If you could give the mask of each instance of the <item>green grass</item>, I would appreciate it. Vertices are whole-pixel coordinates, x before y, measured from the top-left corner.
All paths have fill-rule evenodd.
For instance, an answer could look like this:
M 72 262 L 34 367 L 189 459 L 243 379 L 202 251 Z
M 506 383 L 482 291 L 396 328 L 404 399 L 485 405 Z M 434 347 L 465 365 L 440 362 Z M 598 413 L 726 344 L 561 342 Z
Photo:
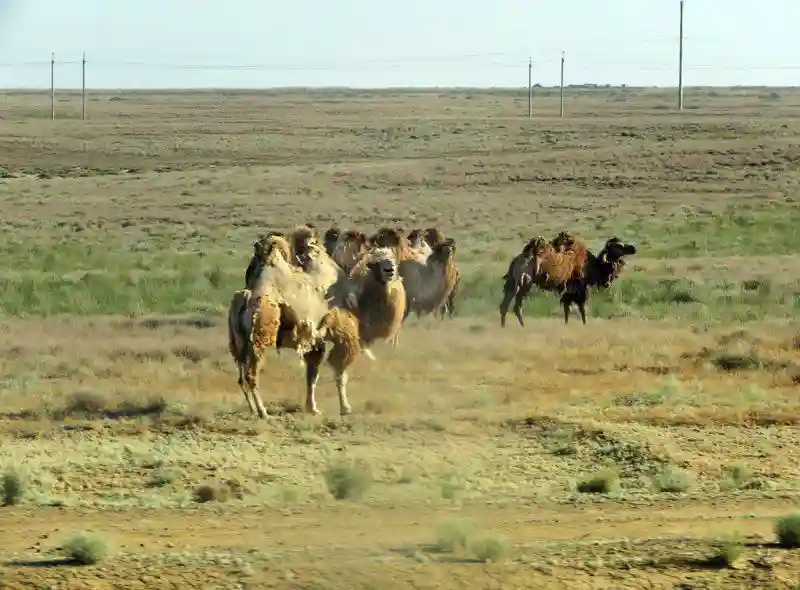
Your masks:
M 225 312 L 233 290 L 241 288 L 250 245 L 244 238 L 220 240 L 194 231 L 174 235 L 151 228 L 144 234 L 122 234 L 111 239 L 91 229 L 51 228 L 35 243 L 21 237 L 34 229 L 16 221 L 17 234 L 7 231 L 0 234 L 5 240 L 0 246 L 0 313 L 11 316 L 69 314 L 73 315 Z M 629 268 L 608 292 L 591 292 L 587 313 L 593 318 L 636 317 L 647 319 L 675 319 L 695 322 L 740 321 L 794 317 L 800 309 L 800 279 L 769 280 L 757 277 L 738 279 L 721 277 L 703 281 L 676 276 L 653 277 Z M 607 236 L 618 235 L 638 245 L 637 259 L 712 256 L 790 254 L 800 250 L 800 235 L 792 214 L 765 205 L 731 208 L 725 213 L 693 212 L 661 218 L 637 217 L 633 223 L 580 228 L 576 231 L 595 249 Z M 477 230 L 459 237 L 459 265 L 463 271 L 457 312 L 468 316 L 497 315 L 502 293 L 502 277 L 509 261 L 527 237 L 501 237 L 488 230 Z M 558 297 L 534 289 L 524 305 L 525 317 L 561 317 Z

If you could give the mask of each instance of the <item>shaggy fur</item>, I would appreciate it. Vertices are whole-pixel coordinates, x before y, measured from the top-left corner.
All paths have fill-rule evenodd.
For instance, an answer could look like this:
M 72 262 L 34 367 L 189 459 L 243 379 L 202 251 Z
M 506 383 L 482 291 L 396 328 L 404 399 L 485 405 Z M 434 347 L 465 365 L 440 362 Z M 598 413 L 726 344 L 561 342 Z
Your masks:
M 251 289 L 254 283 L 254 279 L 260 263 L 257 255 L 255 251 L 255 244 L 254 246 L 254 252 L 246 269 L 245 274 L 245 288 Z M 256 243 L 260 244 L 262 249 L 271 237 L 279 237 L 285 240 L 289 240 L 288 236 L 282 232 L 275 231 L 271 231 L 260 236 Z M 291 260 L 291 249 L 287 244 L 288 249 L 287 259 Z
M 370 246 L 390 248 L 395 252 L 395 258 L 398 262 L 414 259 L 414 256 L 409 247 L 408 239 L 402 229 L 398 228 L 381 227 L 368 239 Z
M 322 292 L 330 307 L 341 307 L 354 306 L 352 299 L 355 295 L 355 287 L 349 276 L 341 268 L 327 253 L 323 247 L 316 241 L 309 242 L 299 260 L 303 270 L 311 279 L 315 287 Z
M 624 263 L 622 256 L 637 253 L 633 245 L 625 244 L 617 238 L 609 238 L 600 256 L 594 257 L 583 242 L 574 238 L 567 231 L 562 231 L 549 243 L 541 236 L 533 237 L 519 254 L 510 262 L 508 271 L 504 277 L 504 296 L 500 306 L 501 326 L 505 327 L 505 319 L 512 301 L 514 305 L 513 311 L 521 326 L 525 326 L 521 311 L 524 300 L 534 285 L 543 290 L 561 294 L 561 303 L 565 310 L 565 322 L 568 321 L 569 307 L 573 302 L 578 305 L 582 318 L 585 324 L 585 304 L 588 298 L 588 287 L 607 288 L 620 272 Z
M 317 243 L 317 233 L 313 226 L 306 225 L 297 227 L 292 234 L 292 253 L 293 255 L 291 260 L 292 264 L 301 265 L 301 259 L 305 254 L 311 243 Z
M 377 341 L 394 339 L 401 328 L 406 302 L 406 296 L 402 278 L 398 277 L 398 267 L 392 251 L 386 248 L 372 248 L 361 261 L 368 271 L 358 296 L 355 309 L 334 308 L 328 311 L 316 327 L 321 341 L 333 345 L 327 356 L 328 365 L 334 370 L 341 415 L 349 414 L 352 410 L 347 397 L 347 371 L 362 352 L 374 361 L 370 348 Z M 315 393 L 320 368 L 326 356 L 325 346 L 321 343 L 305 355 L 307 392 L 306 411 L 318 415 Z
M 324 246 L 328 255 L 333 257 L 335 249 L 341 235 L 341 230 L 337 227 L 331 227 L 324 233 L 323 240 Z
M 412 252 L 420 252 L 424 257 L 418 255 L 417 259 L 424 263 L 432 251 L 432 248 L 444 242 L 446 238 L 444 234 L 436 228 L 426 228 L 425 230 L 419 229 L 413 229 L 407 237 Z M 455 302 L 460 282 L 460 273 L 456 269 L 456 277 L 454 286 L 444 304 L 437 310 L 442 321 L 447 314 L 451 319 L 455 313 Z
M 366 236 L 363 232 L 351 229 L 341 233 L 334 248 L 332 256 L 333 260 L 348 274 L 368 248 L 368 240 Z
M 230 302 L 228 316 L 228 336 L 229 350 L 237 366 L 239 383 L 252 414 L 265 418 L 266 413 L 259 391 L 259 377 L 266 350 L 271 347 L 295 349 L 302 357 L 319 344 L 319 339 L 316 327 L 329 307 L 319 290 L 302 270 L 290 264 L 291 250 L 289 243 L 284 237 L 274 235 L 260 240 L 254 244 L 254 256 L 257 261 L 251 288 L 237 291 Z
M 399 263 L 399 272 L 407 292 L 408 303 L 405 318 L 412 310 L 418 316 L 437 311 L 444 306 L 457 282 L 458 273 L 455 262 L 456 245 L 454 240 L 450 238 L 436 245 L 431 254 L 424 263 L 414 260 L 404 260 Z

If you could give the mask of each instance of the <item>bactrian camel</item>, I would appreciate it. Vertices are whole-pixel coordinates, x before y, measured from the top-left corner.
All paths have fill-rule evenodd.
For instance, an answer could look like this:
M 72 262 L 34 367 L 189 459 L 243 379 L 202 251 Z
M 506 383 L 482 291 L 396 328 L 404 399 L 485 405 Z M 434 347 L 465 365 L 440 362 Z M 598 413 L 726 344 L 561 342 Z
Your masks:
M 513 299 L 514 304 L 513 311 L 520 325 L 525 326 L 522 311 L 523 302 L 534 285 L 542 290 L 561 294 L 560 302 L 564 310 L 565 323 L 568 322 L 570 305 L 577 304 L 583 324 L 586 324 L 585 307 L 588 297 L 588 291 L 591 287 L 603 289 L 608 288 L 620 272 L 624 264 L 623 256 L 636 254 L 635 245 L 625 243 L 615 237 L 609 238 L 598 256 L 593 255 L 582 241 L 574 238 L 569 232 L 561 231 L 550 243 L 540 236 L 533 237 L 519 254 L 510 262 L 507 273 L 503 276 L 504 294 L 500 306 L 501 326 L 505 326 L 506 316 Z
M 252 414 L 257 414 L 261 418 L 266 418 L 266 412 L 259 391 L 259 376 L 267 349 L 291 348 L 303 356 L 318 344 L 319 339 L 316 327 L 329 309 L 324 294 L 303 271 L 290 263 L 292 254 L 289 242 L 281 236 L 274 235 L 256 241 L 254 245 L 255 269 L 250 281 L 252 286 L 235 292 L 230 303 L 228 315 L 229 350 L 237 366 L 239 383 Z
M 321 342 L 305 354 L 307 394 L 306 409 L 309 413 L 319 414 L 316 404 L 315 391 L 321 365 L 325 359 L 334 372 L 341 414 L 348 414 L 352 411 L 347 396 L 347 370 L 362 353 L 374 360 L 370 347 L 376 342 L 394 339 L 400 330 L 406 305 L 406 295 L 402 278 L 398 274 L 398 265 L 390 248 L 371 248 L 364 256 L 360 263 L 367 272 L 360 284 L 354 309 L 334 307 L 326 313 L 316 328 Z M 325 344 L 331 344 L 331 350 L 326 353 Z

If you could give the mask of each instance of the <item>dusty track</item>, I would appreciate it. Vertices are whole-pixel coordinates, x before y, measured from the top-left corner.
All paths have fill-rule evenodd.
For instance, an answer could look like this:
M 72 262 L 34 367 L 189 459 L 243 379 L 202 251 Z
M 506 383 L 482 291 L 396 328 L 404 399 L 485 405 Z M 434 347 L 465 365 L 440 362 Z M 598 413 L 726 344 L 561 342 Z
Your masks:
M 704 587 L 708 584 L 756 582 L 768 588 L 788 588 L 799 580 L 795 571 L 800 558 L 769 547 L 773 518 L 792 508 L 798 497 L 768 500 L 667 501 L 638 506 L 608 504 L 576 506 L 465 506 L 445 510 L 420 507 L 385 510 L 354 504 L 297 510 L 244 509 L 165 511 L 158 510 L 84 511 L 50 509 L 5 511 L 0 530 L 7 552 L 24 565 L 12 565 L 1 572 L 7 588 L 28 581 L 30 587 L 44 588 L 58 580 L 81 580 L 95 587 L 138 587 L 134 580 L 153 576 L 147 587 L 168 588 L 182 580 L 225 587 L 324 588 L 369 588 L 380 579 L 383 587 L 457 588 L 468 580 L 482 588 L 581 587 L 637 587 L 645 575 L 653 587 L 674 587 L 680 580 Z M 517 547 L 510 564 L 496 565 L 470 564 L 468 559 L 457 569 L 453 558 L 426 551 L 438 522 L 455 517 L 491 523 L 494 530 L 503 532 Z M 78 527 L 107 530 L 116 541 L 121 556 L 97 569 L 44 568 L 36 561 L 44 561 L 60 530 Z M 708 542 L 729 530 L 734 519 L 736 530 L 750 538 L 749 562 L 740 570 L 719 571 L 701 564 L 709 553 Z M 653 561 L 637 573 L 628 570 L 649 554 Z M 185 565 L 157 564 L 171 553 Z M 112 571 L 118 580 L 124 571 L 129 583 L 107 581 Z M 29 539 L 39 539 L 37 549 L 31 548 Z M 15 533 L 26 530 L 26 541 Z

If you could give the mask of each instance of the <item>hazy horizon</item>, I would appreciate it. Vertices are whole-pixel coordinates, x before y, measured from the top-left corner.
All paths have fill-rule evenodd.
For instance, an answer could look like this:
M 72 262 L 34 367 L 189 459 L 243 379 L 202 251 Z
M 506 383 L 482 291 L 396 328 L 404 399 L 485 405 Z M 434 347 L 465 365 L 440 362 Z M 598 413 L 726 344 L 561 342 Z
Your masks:
M 174 0 L 167 4 L 151 0 L 116 4 L 87 0 L 58 4 L 45 0 L 0 0 L 0 87 L 7 89 L 47 89 L 50 84 L 50 54 L 56 53 L 55 86 L 63 90 L 81 88 L 81 55 L 87 53 L 87 88 L 102 90 L 325 88 L 518 88 L 527 86 L 529 56 L 533 58 L 532 81 L 546 87 L 558 86 L 562 48 L 566 52 L 565 83 L 668 88 L 677 86 L 679 0 L 618 0 L 604 7 L 591 0 L 567 0 L 542 10 L 523 0 L 501 0 L 490 9 L 474 0 L 408 0 L 403 3 L 376 4 L 363 0 L 351 0 L 347 10 L 331 5 L 317 5 L 309 0 L 280 1 L 228 0 L 222 13 L 217 4 Z M 722 0 L 685 0 L 684 86 L 797 86 L 800 59 L 791 35 L 792 23 L 800 22 L 800 7 L 785 0 L 767 0 L 757 5 L 743 3 L 734 9 Z

